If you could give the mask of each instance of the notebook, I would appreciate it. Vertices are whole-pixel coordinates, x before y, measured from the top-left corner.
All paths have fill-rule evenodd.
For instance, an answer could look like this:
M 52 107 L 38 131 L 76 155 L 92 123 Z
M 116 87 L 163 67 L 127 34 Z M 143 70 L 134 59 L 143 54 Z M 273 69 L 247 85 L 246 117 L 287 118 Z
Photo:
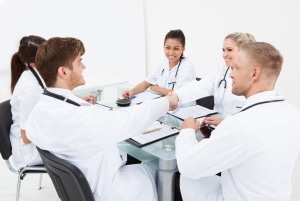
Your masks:
M 190 105 L 192 106 L 180 107 L 173 111 L 168 111 L 168 114 L 172 115 L 182 120 L 187 119 L 185 118 L 191 117 L 195 118 L 195 119 L 208 116 L 211 115 L 216 114 L 218 113 L 214 110 L 209 109 L 205 107 L 198 105 Z
M 175 135 L 179 133 L 179 130 L 171 125 L 166 124 L 158 121 L 155 121 L 153 124 L 142 133 L 141 134 L 128 139 L 126 140 L 130 143 L 139 147 L 142 147 L 158 141 L 171 136 Z

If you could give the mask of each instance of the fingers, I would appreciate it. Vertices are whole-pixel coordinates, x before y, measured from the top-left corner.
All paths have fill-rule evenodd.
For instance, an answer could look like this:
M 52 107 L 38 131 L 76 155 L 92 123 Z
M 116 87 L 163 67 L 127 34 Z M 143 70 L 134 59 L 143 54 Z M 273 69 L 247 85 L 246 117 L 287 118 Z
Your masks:
M 201 126 L 203 126 L 207 124 L 209 125 L 213 125 L 217 126 L 218 125 L 222 122 L 223 118 L 214 116 L 210 116 L 212 117 L 207 117 L 202 121 Z
M 130 99 L 132 95 L 132 93 L 129 89 L 129 91 L 124 91 L 122 94 L 123 98 Z
M 169 108 L 171 111 L 176 109 L 178 106 L 178 101 L 179 101 L 178 97 L 176 93 L 168 92 L 168 93 L 169 94 L 164 97 L 167 98 L 169 101 Z
M 95 104 L 97 100 L 95 96 L 93 95 L 89 95 L 84 98 L 87 102 L 88 102 L 92 104 Z
M 181 128 L 183 129 L 186 128 L 191 128 L 195 130 L 196 131 L 199 129 L 200 125 L 200 121 L 197 120 L 191 117 L 188 118 L 183 121 Z

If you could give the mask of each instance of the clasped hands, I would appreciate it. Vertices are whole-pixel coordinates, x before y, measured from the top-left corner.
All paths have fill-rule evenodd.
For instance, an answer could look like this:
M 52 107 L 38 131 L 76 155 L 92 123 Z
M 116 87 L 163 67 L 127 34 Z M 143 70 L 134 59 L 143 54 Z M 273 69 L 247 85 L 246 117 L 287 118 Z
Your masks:
M 169 95 L 163 96 L 169 100 L 169 110 L 172 111 L 178 108 L 179 104 L 178 101 L 179 103 L 179 99 L 176 93 L 169 92 L 168 94 Z

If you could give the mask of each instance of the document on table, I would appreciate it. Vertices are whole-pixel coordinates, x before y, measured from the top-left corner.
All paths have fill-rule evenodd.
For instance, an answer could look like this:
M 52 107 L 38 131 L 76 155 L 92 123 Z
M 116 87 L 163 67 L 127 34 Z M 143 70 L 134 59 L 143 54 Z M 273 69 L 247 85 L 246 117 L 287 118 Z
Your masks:
M 139 147 L 143 147 L 144 146 L 155 142 L 168 137 L 175 135 L 179 133 L 179 130 L 172 126 L 158 121 L 155 121 L 153 124 L 142 133 L 141 134 L 128 139 L 126 140 L 129 142 Z
M 209 109 L 205 107 L 198 105 L 191 105 L 193 106 L 181 107 L 183 108 L 179 107 L 177 110 L 173 111 L 169 111 L 168 114 L 170 114 L 182 120 L 187 119 L 185 118 L 191 117 L 195 118 L 195 119 L 207 116 L 214 114 L 216 114 L 218 113 L 214 110 Z
M 149 100 L 157 98 L 162 96 L 162 95 L 150 92 L 151 91 L 145 91 L 134 95 L 134 98 L 131 99 L 132 103 L 138 104 L 144 102 L 145 100 Z

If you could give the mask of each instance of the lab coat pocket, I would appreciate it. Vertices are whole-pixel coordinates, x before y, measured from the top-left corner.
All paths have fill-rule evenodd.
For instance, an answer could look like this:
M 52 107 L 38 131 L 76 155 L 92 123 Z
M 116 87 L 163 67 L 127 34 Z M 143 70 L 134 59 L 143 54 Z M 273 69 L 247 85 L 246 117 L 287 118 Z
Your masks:
M 33 143 L 27 144 L 22 143 L 21 148 L 20 150 L 23 158 L 27 165 L 29 163 L 33 160 L 36 150 L 37 152 L 35 145 Z

